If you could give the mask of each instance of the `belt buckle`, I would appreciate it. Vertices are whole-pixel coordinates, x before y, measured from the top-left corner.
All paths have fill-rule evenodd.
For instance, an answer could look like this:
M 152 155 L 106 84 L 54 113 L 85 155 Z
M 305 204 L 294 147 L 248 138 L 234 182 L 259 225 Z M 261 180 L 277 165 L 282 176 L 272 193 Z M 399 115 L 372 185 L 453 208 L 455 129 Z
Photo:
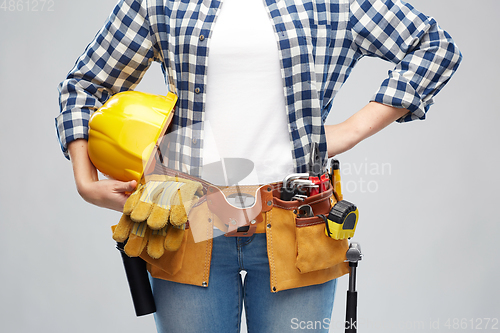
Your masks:
M 257 219 L 254 219 L 247 223 L 241 224 L 239 224 L 236 220 L 232 220 L 229 222 L 228 231 L 225 235 L 227 237 L 249 237 L 253 235 L 255 233 L 257 224 L 258 223 Z
M 255 233 L 256 227 L 255 225 L 248 225 L 246 226 L 240 227 L 232 231 L 228 231 L 228 232 L 224 234 L 227 237 L 250 237 Z

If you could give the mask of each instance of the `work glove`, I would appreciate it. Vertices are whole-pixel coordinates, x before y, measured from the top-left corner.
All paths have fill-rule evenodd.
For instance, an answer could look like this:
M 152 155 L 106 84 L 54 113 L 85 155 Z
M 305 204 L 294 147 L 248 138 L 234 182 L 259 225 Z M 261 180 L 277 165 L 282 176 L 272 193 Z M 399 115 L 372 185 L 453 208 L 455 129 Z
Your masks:
M 140 184 L 127 200 L 124 207 L 123 214 L 114 232 L 113 237 L 116 241 L 121 242 L 128 241 L 123 250 L 130 256 L 139 256 L 147 245 L 147 254 L 156 259 L 163 255 L 164 250 L 175 251 L 180 247 L 183 237 L 189 212 L 203 194 L 201 183 L 181 178 L 162 175 L 149 176 L 146 184 Z

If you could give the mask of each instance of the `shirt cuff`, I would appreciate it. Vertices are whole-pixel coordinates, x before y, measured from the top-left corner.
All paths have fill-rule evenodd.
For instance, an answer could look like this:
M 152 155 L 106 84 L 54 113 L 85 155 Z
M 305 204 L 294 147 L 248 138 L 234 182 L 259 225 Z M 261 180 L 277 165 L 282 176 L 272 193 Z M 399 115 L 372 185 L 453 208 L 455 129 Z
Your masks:
M 404 116 L 397 120 L 399 122 L 406 122 L 418 119 L 423 121 L 426 117 L 426 113 L 433 103 L 432 97 L 424 101 L 410 83 L 402 76 L 396 72 L 392 72 L 389 77 L 384 81 L 376 94 L 372 97 L 371 101 L 373 101 L 398 108 L 403 108 L 410 111 Z
M 69 111 L 60 113 L 55 119 L 56 129 L 58 139 L 63 153 L 66 158 L 69 159 L 69 153 L 67 148 L 70 143 L 78 139 L 83 139 L 88 140 L 88 123 L 90 116 L 88 112 L 83 111 L 75 112 L 74 110 L 70 112 Z

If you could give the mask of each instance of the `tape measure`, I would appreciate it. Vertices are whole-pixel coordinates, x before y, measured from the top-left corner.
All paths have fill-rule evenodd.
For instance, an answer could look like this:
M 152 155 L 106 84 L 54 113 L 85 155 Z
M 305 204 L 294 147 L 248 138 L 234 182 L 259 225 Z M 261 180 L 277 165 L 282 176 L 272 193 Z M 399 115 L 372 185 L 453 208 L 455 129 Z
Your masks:
M 335 204 L 326 218 L 325 215 L 317 215 L 324 219 L 325 223 L 325 234 L 329 237 L 338 240 L 350 238 L 354 236 L 355 231 L 359 215 L 356 205 L 345 200 L 341 200 Z

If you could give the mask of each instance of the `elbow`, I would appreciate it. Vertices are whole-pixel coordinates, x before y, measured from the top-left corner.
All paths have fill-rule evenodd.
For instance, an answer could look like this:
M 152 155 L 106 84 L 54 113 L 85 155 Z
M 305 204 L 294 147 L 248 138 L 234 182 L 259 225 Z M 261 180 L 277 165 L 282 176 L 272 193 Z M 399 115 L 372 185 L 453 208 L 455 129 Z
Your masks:
M 450 56 L 449 55 L 450 61 L 449 68 L 451 68 L 454 72 L 458 68 L 463 59 L 463 57 L 462 53 L 454 41 L 448 36 L 449 37 L 449 41 L 447 47 L 447 52 Z
M 448 63 L 446 67 L 454 72 L 456 71 L 462 61 L 463 57 L 462 53 L 457 44 L 448 32 L 437 27 L 436 28 L 439 32 L 440 45 L 443 50 L 445 55 L 444 59 L 446 59 Z
M 445 76 L 451 76 L 458 68 L 463 58 L 462 53 L 457 44 L 449 33 L 440 27 L 437 22 L 432 19 L 429 29 L 426 35 L 421 41 L 419 46 L 423 51 L 424 49 L 426 54 L 424 57 L 438 64 L 441 70 L 437 70 L 437 73 Z

